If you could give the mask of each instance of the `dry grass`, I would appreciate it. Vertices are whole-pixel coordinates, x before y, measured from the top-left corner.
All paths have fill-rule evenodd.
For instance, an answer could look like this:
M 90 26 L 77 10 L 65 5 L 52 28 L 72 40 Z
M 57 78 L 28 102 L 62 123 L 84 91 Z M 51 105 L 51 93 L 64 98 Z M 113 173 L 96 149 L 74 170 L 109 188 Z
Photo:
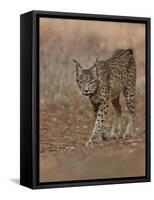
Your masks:
M 73 104 L 75 99 L 82 98 L 77 88 L 76 88 L 74 68 L 74 64 L 72 61 L 73 58 L 78 59 L 85 68 L 91 66 L 97 57 L 100 59 L 106 59 L 110 57 L 116 48 L 133 48 L 135 55 L 137 66 L 137 83 L 138 93 L 143 93 L 144 91 L 145 47 L 145 25 L 139 24 L 107 22 L 87 21 L 78 20 L 74 22 L 73 20 L 45 19 L 42 18 L 40 22 L 40 67 L 41 75 L 40 80 L 41 90 L 41 104 L 45 105 L 52 104 L 60 102 L 65 103 L 70 103 L 71 100 Z

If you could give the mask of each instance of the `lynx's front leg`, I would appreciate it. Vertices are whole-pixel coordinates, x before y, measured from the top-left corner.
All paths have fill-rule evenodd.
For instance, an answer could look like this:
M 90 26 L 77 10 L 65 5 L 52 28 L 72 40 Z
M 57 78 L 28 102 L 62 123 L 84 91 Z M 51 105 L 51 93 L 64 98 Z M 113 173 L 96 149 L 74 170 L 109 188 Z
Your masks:
M 98 109 L 97 115 L 96 118 L 95 124 L 92 135 L 91 136 L 86 144 L 86 147 L 89 143 L 90 144 L 92 145 L 93 141 L 99 142 L 102 141 L 103 136 L 104 138 L 105 133 L 104 128 L 104 124 L 108 109 L 109 105 L 109 100 L 110 99 L 106 98 L 102 100 Z

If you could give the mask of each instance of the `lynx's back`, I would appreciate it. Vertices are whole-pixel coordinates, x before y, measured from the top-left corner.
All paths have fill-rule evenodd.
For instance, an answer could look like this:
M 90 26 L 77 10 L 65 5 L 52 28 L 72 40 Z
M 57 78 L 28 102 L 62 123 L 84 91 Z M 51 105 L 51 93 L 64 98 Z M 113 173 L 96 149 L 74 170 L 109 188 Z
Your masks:
M 125 50 L 123 49 L 117 49 L 109 59 L 105 61 L 99 61 L 101 66 L 99 71 L 99 75 L 100 85 L 98 86 L 104 85 L 104 81 L 107 83 L 105 84 L 109 84 L 111 96 L 111 99 L 113 99 L 117 96 L 122 92 L 123 92 L 124 88 L 131 84 L 134 85 L 136 81 L 136 66 L 133 54 L 133 51 L 130 49 Z M 108 75 L 103 75 L 106 73 Z

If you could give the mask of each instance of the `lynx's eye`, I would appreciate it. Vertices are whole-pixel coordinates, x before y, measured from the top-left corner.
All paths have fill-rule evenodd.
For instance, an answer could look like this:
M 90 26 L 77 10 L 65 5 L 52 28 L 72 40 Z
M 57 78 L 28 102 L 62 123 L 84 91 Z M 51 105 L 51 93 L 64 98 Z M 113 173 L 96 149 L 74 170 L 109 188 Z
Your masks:
M 79 80 L 77 80 L 77 83 L 81 85 L 83 85 L 83 82 Z
M 91 85 L 95 83 L 97 82 L 94 80 L 90 82 L 90 86 Z

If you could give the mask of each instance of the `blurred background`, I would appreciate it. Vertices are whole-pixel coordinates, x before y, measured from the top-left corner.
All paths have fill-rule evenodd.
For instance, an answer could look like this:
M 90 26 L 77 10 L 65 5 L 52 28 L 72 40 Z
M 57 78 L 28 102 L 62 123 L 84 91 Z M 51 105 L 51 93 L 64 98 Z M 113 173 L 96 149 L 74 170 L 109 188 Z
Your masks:
M 140 176 L 145 174 L 145 24 L 94 21 L 53 19 L 47 18 L 40 18 L 40 177 L 41 181 L 63 180 L 122 177 L 133 176 Z M 84 68 L 88 68 L 95 62 L 96 58 L 104 60 L 109 59 L 116 48 L 133 48 L 137 69 L 137 82 L 136 87 L 137 99 L 135 137 L 128 140 L 121 139 L 110 141 L 106 141 L 100 144 L 95 144 L 93 148 L 90 147 L 86 148 L 85 144 L 90 136 L 95 122 L 93 110 L 88 98 L 81 94 L 77 86 L 75 78 L 75 66 L 72 59 L 76 59 Z M 128 119 L 126 105 L 123 97 L 121 96 L 123 126 L 123 132 L 126 127 Z M 114 113 L 114 109 L 110 106 L 108 117 L 106 121 L 106 131 L 110 131 L 112 125 Z
M 96 58 L 103 59 L 108 59 L 112 54 L 116 48 L 133 48 L 135 56 L 137 67 L 137 87 L 141 88 L 142 86 L 143 90 L 139 92 L 144 92 L 144 88 L 143 86 L 144 82 L 145 66 L 145 25 L 143 24 L 124 23 L 91 21 L 77 20 L 66 20 L 45 18 L 41 18 L 40 23 L 40 83 L 41 104 L 51 104 L 59 102 L 63 102 L 68 103 L 75 100 L 76 95 L 80 95 L 76 89 L 75 76 L 74 69 L 74 64 L 72 61 L 73 58 L 78 60 L 82 66 L 86 68 L 91 66 L 95 62 Z

